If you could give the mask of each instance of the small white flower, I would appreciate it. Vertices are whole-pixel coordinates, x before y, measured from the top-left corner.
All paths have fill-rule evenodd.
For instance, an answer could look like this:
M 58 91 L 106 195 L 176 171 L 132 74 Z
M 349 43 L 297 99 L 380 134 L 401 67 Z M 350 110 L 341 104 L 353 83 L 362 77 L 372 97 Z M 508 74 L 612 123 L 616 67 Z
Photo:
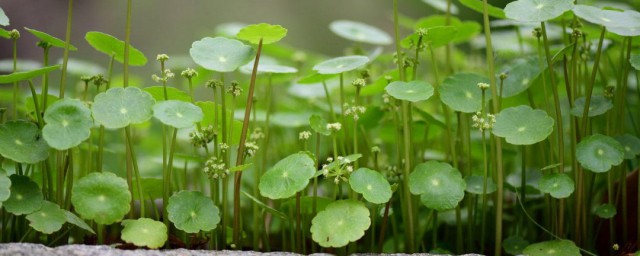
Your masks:
M 342 126 L 341 123 L 337 122 L 335 123 L 328 123 L 326 127 L 328 129 L 332 131 L 336 132 L 340 130 L 341 130 Z
M 169 60 L 169 56 L 166 54 L 158 54 L 156 58 L 159 61 L 163 62 Z
M 312 133 L 308 131 L 304 131 L 299 133 L 299 140 L 308 140 L 312 134 Z
M 327 162 L 333 162 L 334 161 L 333 157 L 328 157 L 327 160 Z
M 487 83 L 478 83 L 477 85 L 480 89 L 484 90 L 489 88 L 491 86 Z

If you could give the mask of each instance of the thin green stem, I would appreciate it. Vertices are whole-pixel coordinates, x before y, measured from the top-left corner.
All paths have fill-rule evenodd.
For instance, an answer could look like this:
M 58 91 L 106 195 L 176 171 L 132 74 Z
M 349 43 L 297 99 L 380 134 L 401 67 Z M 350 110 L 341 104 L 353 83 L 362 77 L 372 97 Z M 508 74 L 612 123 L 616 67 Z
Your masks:
M 592 94 L 599 67 L 599 63 L 601 58 L 602 53 L 602 49 L 605 35 L 606 35 L 606 27 L 603 26 L 601 29 L 601 33 L 596 54 L 593 65 L 593 67 L 590 79 L 587 84 L 585 96 L 585 104 L 582 112 L 581 131 L 580 135 L 584 136 L 586 135 L 587 127 L 588 113 Z
M 407 214 L 407 219 L 405 223 L 405 227 L 407 234 L 407 253 L 413 253 L 415 250 L 414 240 L 415 238 L 413 211 L 412 201 L 413 201 L 411 194 L 409 190 L 409 182 L 408 178 L 411 170 L 411 153 L 412 155 L 411 147 L 410 134 L 409 111 L 408 107 L 409 103 L 406 101 L 402 101 L 403 128 L 404 148 L 404 152 L 403 185 L 402 190 L 404 194 Z
M 59 97 L 60 99 L 64 98 L 65 94 L 66 78 L 69 54 L 71 37 L 71 30 L 73 18 L 73 0 L 69 0 L 68 5 L 67 22 L 66 27 L 65 42 L 65 46 L 63 54 L 63 60 L 61 74 Z
M 129 155 L 131 161 L 131 165 L 133 169 L 133 174 L 136 179 L 136 184 L 138 191 L 138 197 L 140 201 L 140 216 L 145 218 L 145 206 L 144 193 L 143 188 L 141 184 L 142 183 L 141 178 L 139 171 L 137 160 L 134 150 L 133 145 L 130 126 L 124 127 L 125 133 L 125 138 L 127 145 L 127 151 Z M 130 188 L 130 192 L 133 196 L 133 187 L 131 186 Z M 131 173 L 128 173 L 127 177 L 132 177 Z M 130 171 L 128 168 L 128 172 Z M 130 182 L 131 185 L 133 184 Z
M 17 81 L 13 83 L 13 107 L 12 105 L 13 117 L 14 119 L 18 119 L 18 114 L 17 110 L 18 102 L 18 97 L 20 93 L 19 86 L 18 82 Z M 12 69 L 14 73 L 17 72 L 17 39 L 19 38 L 13 38 L 12 43 L 13 65 Z

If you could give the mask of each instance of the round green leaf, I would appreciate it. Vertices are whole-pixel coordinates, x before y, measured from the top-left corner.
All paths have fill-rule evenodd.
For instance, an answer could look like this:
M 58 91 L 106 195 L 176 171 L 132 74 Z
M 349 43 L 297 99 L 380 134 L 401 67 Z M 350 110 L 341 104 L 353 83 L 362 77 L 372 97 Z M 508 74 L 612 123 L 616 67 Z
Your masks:
M 173 87 L 166 87 L 167 96 L 168 100 L 177 100 L 187 102 L 191 102 L 191 96 L 187 93 L 177 88 Z M 156 102 L 160 102 L 165 100 L 164 91 L 165 93 L 165 88 L 162 86 L 153 86 L 149 87 L 142 89 L 152 95 Z
M 131 195 L 126 181 L 112 173 L 105 172 L 103 173 L 92 173 L 82 178 L 75 183 L 72 192 L 71 201 L 77 213 L 85 219 L 93 220 L 99 224 L 108 225 L 121 220 L 130 210 Z
M 575 184 L 573 180 L 567 174 L 563 173 L 554 173 L 550 174 L 546 174 L 540 179 L 539 184 L 539 190 L 544 193 L 549 193 L 553 198 L 560 199 L 569 197 L 573 193 L 575 189 Z
M 46 109 L 44 117 L 46 124 L 43 129 L 42 133 L 43 137 L 51 147 L 60 150 L 65 150 L 76 146 L 89 137 L 91 133 L 91 129 L 93 125 L 93 121 L 90 110 L 81 100 L 65 98 L 56 102 Z
M 522 253 L 529 256 L 547 256 L 551 255 L 574 256 L 581 256 L 580 251 L 578 247 L 571 241 L 567 240 L 551 240 L 553 241 L 548 241 L 532 244 L 528 246 L 524 249 Z
M 484 179 L 482 176 L 474 175 L 470 175 L 472 176 L 467 176 L 465 179 L 466 187 L 466 191 L 472 194 L 475 194 L 480 195 L 484 194 Z M 497 187 L 493 180 L 491 178 L 487 178 L 486 190 L 486 194 L 490 194 L 496 191 Z
M 368 229 L 371 223 L 370 218 L 369 211 L 365 205 L 361 202 L 352 200 L 340 200 L 329 204 L 324 210 L 320 212 L 313 218 L 311 227 L 312 239 L 323 247 L 341 247 L 346 245 L 350 242 L 356 241 L 364 236 L 364 232 Z
M 542 22 L 553 19 L 574 8 L 573 0 L 517 0 L 506 5 L 504 10 L 506 17 L 515 20 L 522 22 Z
M 220 37 L 210 38 L 212 37 L 206 37 L 198 41 L 193 42 L 192 46 L 190 49 L 190 54 L 194 62 L 206 69 L 219 72 L 230 72 L 235 70 L 239 67 L 251 61 L 254 56 L 254 51 L 252 47 L 248 46 L 237 40 Z
M 0 75 L 0 84 L 8 84 L 21 81 L 27 80 L 38 77 L 42 75 L 59 69 L 61 65 L 52 65 L 54 66 L 49 66 L 31 70 L 25 71 L 20 71 L 5 75 Z
M 422 44 L 431 46 L 433 49 L 444 46 L 452 42 L 457 36 L 458 31 L 456 27 L 452 26 L 438 26 L 440 27 L 425 28 L 426 32 L 426 35 L 422 36 Z M 401 46 L 405 48 L 410 49 L 416 45 L 420 39 L 420 33 L 416 32 L 404 38 L 401 42 Z
M 215 229 L 217 224 L 220 222 L 219 210 L 211 199 L 200 192 L 194 191 L 182 191 L 175 194 L 169 198 L 169 202 L 167 208 L 169 220 L 179 229 L 189 233 L 196 233 L 202 231 L 209 231 Z
M 201 121 L 203 117 L 203 113 L 201 109 L 197 106 L 193 105 L 192 103 L 175 100 L 169 100 L 160 102 L 154 105 L 153 110 L 153 114 L 156 119 L 160 120 L 163 124 L 171 126 L 175 128 L 185 128 L 192 127 L 196 123 Z
M 383 175 L 379 172 L 365 168 L 360 168 L 353 172 L 349 178 L 349 184 L 354 191 L 363 195 L 364 199 L 375 204 L 382 204 L 387 202 L 390 200 L 392 193 L 390 184 Z
M 29 225 L 35 230 L 45 234 L 50 234 L 57 231 L 61 229 L 63 224 L 66 223 L 65 211 L 61 209 L 58 205 L 47 201 L 43 201 L 42 206 L 39 210 L 32 213 L 26 216 L 26 219 L 30 221 Z
M 613 104 L 607 99 L 603 96 L 597 95 L 591 98 L 588 110 L 588 117 L 592 117 L 604 114 L 609 110 L 613 108 Z M 575 101 L 574 106 L 571 110 L 571 114 L 577 117 L 582 117 L 584 109 L 586 98 L 582 97 Z
M 517 59 L 507 65 L 507 69 L 503 73 L 508 75 L 503 84 L 503 89 L 502 96 L 506 98 L 514 96 L 519 94 L 525 91 L 530 87 L 533 82 L 541 73 L 540 67 L 538 64 L 538 58 L 534 57 L 529 57 L 531 58 Z
M 545 139 L 553 132 L 554 120 L 541 110 L 535 110 L 528 106 L 523 105 L 521 106 L 513 107 L 502 110 L 496 117 L 496 122 L 492 130 L 493 134 L 499 137 L 504 137 L 508 143 L 516 145 L 529 145 L 537 143 Z
M 584 5 L 576 5 L 573 11 L 575 15 L 589 22 L 609 28 L 635 28 L 640 27 L 640 13 L 633 11 L 625 11 L 623 12 L 615 10 L 611 10 L 601 9 L 597 7 L 590 6 Z
M 40 132 L 35 124 L 25 121 L 18 120 L 14 121 L 10 121 L 0 125 L 0 154 L 5 157 L 19 163 L 34 164 L 44 160 L 48 157 L 49 152 L 49 148 L 45 140 L 41 138 Z
M 142 218 L 135 220 L 126 220 L 122 221 L 123 229 L 121 232 L 121 239 L 126 242 L 133 244 L 140 247 L 147 247 L 153 249 L 162 247 L 168 239 L 168 230 L 164 223 L 147 218 Z
M 629 134 L 625 134 L 623 135 L 617 136 L 615 139 L 623 146 L 624 152 L 624 158 L 628 160 L 634 159 L 637 157 L 636 156 L 640 155 L 640 139 L 637 137 L 633 136 Z
M 263 44 L 271 44 L 279 41 L 287 35 L 287 29 L 286 29 L 279 25 L 273 25 L 264 23 L 249 25 L 243 28 L 238 32 L 236 37 L 241 40 L 247 41 L 253 44 L 259 44 L 261 39 Z
M 576 148 L 576 156 L 579 163 L 585 168 L 594 172 L 599 173 L 607 172 L 613 166 L 621 164 L 624 158 L 624 148 L 619 142 L 612 138 L 601 134 L 595 134 L 585 138 L 579 142 Z
M 316 114 L 310 116 L 309 120 L 310 126 L 314 131 L 320 134 L 327 136 L 331 135 L 331 132 L 327 127 L 328 122 L 321 116 Z
M 64 48 L 66 47 L 66 42 L 62 40 L 52 36 L 44 32 L 39 31 L 34 29 L 26 28 L 25 26 L 25 30 L 26 30 L 35 36 L 42 41 L 46 42 L 53 47 Z M 78 49 L 72 45 L 69 45 L 69 50 L 74 51 Z
M 124 61 L 124 52 L 125 42 L 116 38 L 112 36 L 101 32 L 92 31 L 86 33 L 85 40 L 95 49 L 109 56 L 113 56 L 116 61 L 123 63 Z M 148 60 L 143 53 L 137 49 L 130 45 L 129 50 L 129 65 L 134 66 L 144 66 Z
M 428 100 L 434 93 L 434 89 L 432 85 L 424 81 L 420 80 L 413 80 L 415 81 L 408 82 L 396 81 L 391 83 L 385 87 L 385 91 L 390 95 L 395 98 L 399 100 L 404 100 L 412 102 L 416 102 Z
M 352 41 L 372 44 L 377 45 L 389 45 L 392 43 L 392 39 L 387 33 L 380 29 L 360 22 L 351 21 L 347 20 L 339 20 L 331 23 L 330 26 L 330 30 L 339 36 Z
M 287 198 L 302 190 L 308 185 L 309 181 L 314 175 L 316 171 L 314 160 L 309 154 L 302 152 L 293 154 L 281 160 L 261 176 L 259 183 L 259 189 L 262 196 L 272 199 L 278 199 Z
M 608 219 L 612 218 L 617 214 L 617 210 L 615 206 L 611 204 L 602 204 L 598 206 L 597 206 L 595 210 L 595 214 L 599 217 L 604 219 Z
M 455 111 L 466 113 L 475 113 L 481 109 L 482 101 L 482 90 L 478 87 L 477 83 L 490 83 L 489 79 L 480 75 L 469 73 L 457 73 L 445 79 L 442 85 L 439 87 L 441 100 L 448 106 Z M 485 93 L 487 100 L 490 93 Z
M 135 87 L 129 87 L 125 88 L 112 88 L 105 92 L 97 94 L 92 105 L 92 111 L 95 121 L 100 124 L 109 129 L 116 129 L 125 127 L 131 124 L 136 124 L 144 122 L 148 120 L 152 117 L 152 109 L 155 101 L 150 94 Z
M 507 238 L 503 241 L 503 247 L 506 252 L 512 255 L 518 255 L 522 254 L 524 248 L 526 248 L 529 244 L 529 242 L 523 238 L 517 235 L 513 236 L 511 236 Z
M 354 70 L 359 68 L 367 64 L 371 60 L 365 56 L 354 55 L 352 56 L 347 56 L 339 57 L 327 60 L 317 64 L 312 69 L 316 71 L 320 74 L 338 74 Z
M 421 201 L 427 207 L 439 211 L 449 210 L 455 208 L 464 197 L 464 193 L 466 188 L 466 184 L 459 171 L 448 164 L 435 161 L 430 161 L 416 166 L 414 170 L 409 176 L 409 188 L 411 193 L 417 195 L 421 195 Z
M 28 177 L 14 174 L 9 177 L 11 182 L 11 188 L 10 197 L 3 203 L 4 209 L 15 215 L 29 214 L 40 209 L 43 203 L 43 196 L 42 192 L 36 183 L 30 180 Z
M 11 192 L 11 179 L 4 174 L 0 174 L 0 207 L 2 206 L 2 202 L 6 201 L 10 196 Z

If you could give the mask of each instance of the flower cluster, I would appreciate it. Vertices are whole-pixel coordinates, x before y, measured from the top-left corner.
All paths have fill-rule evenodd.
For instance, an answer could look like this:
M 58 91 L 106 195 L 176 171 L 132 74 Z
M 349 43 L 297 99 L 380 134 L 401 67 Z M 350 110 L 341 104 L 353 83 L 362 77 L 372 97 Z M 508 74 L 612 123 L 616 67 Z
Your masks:
M 346 103 L 344 105 L 345 112 L 343 113 L 347 116 L 353 116 L 353 119 L 357 121 L 359 119 L 359 115 L 362 114 L 364 114 L 366 110 L 366 107 L 362 106 L 359 106 L 355 105 L 351 106 Z
M 184 78 L 190 79 L 198 76 L 198 72 L 193 69 L 189 68 L 188 68 L 181 72 L 181 76 L 186 77 Z
M 312 133 L 309 131 L 303 131 L 299 133 L 299 140 L 307 140 L 311 137 Z
M 489 88 L 490 86 L 490 84 L 486 83 L 481 83 L 483 82 L 477 84 L 477 85 L 481 90 L 485 90 Z
M 108 84 L 110 82 L 106 79 L 105 79 L 103 75 L 95 75 L 91 77 L 91 80 L 95 86 L 99 88 L 100 86 Z
M 488 130 L 492 129 L 495 124 L 496 120 L 496 119 L 495 115 L 491 114 L 486 114 L 486 116 L 483 116 L 481 112 L 475 112 L 477 113 L 472 116 L 473 125 L 471 126 L 474 128 L 478 128 L 481 132 L 484 130 Z
M 161 62 L 165 62 L 169 60 L 169 56 L 166 54 L 158 54 L 156 58 L 157 61 Z
M 227 90 L 227 94 L 228 93 L 234 96 L 235 97 L 239 97 L 243 90 L 239 87 L 239 83 L 236 81 L 232 81 L 231 84 L 231 88 L 230 86 Z
M 249 136 L 250 140 L 255 141 L 265 138 L 265 134 L 264 133 L 260 127 L 256 127 Z
M 20 32 L 18 30 L 14 29 L 10 31 L 9 32 L 9 37 L 14 40 L 16 40 L 20 38 Z
M 366 80 L 362 78 L 357 78 L 359 79 L 355 79 L 352 83 L 352 85 L 356 87 L 361 88 L 366 86 Z
M 351 164 L 353 161 L 347 157 L 338 156 L 335 160 L 330 156 L 327 160 L 328 164 L 324 164 L 322 167 L 322 171 L 325 178 L 333 178 L 335 184 L 339 184 L 341 180 L 342 181 L 348 181 L 348 177 L 354 170 Z
M 205 86 L 209 88 L 215 88 L 223 86 L 223 82 L 220 80 L 216 79 L 212 79 L 205 82 Z
M 337 132 L 337 131 L 341 130 L 342 126 L 342 124 L 338 122 L 334 123 L 328 123 L 326 126 L 327 129 L 333 132 Z
M 397 183 L 401 182 L 402 174 L 400 170 L 394 165 L 388 165 L 384 170 L 384 172 L 383 172 L 385 176 L 390 183 Z
M 191 143 L 193 145 L 196 147 L 204 147 L 214 139 L 217 134 L 217 133 L 212 125 L 210 125 L 198 131 L 194 131 L 189 134 Z
M 229 174 L 229 170 L 226 166 L 222 159 L 218 158 L 214 156 L 210 158 L 205 162 L 204 172 L 212 179 L 224 178 Z
M 219 147 L 222 152 L 226 152 L 229 148 L 229 145 L 226 143 L 219 143 Z
M 167 80 L 174 77 L 175 75 L 170 69 L 166 69 L 162 72 L 161 76 L 159 76 L 155 74 L 152 75 L 152 79 L 156 82 L 167 82 Z
M 253 157 L 259 149 L 259 147 L 257 143 L 253 141 L 250 141 L 245 143 L 245 152 L 249 157 Z

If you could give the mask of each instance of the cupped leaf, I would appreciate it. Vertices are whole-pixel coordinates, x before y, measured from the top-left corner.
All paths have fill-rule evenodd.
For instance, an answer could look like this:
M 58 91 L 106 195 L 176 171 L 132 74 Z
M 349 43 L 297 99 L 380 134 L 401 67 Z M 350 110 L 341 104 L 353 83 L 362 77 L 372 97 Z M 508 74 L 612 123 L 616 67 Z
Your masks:
M 339 36 L 352 41 L 372 44 L 377 45 L 388 45 L 392 43 L 392 38 L 387 33 L 380 29 L 360 22 L 345 20 L 339 20 L 333 21 L 330 25 L 330 30 Z
M 54 66 L 49 66 L 41 68 L 31 70 L 27 71 L 20 71 L 5 75 L 0 75 L 0 84 L 7 84 L 31 79 L 42 75 L 58 69 L 60 68 L 60 65 L 52 65 Z
M 415 167 L 413 172 L 409 176 L 409 188 L 411 193 L 417 195 L 421 195 L 421 201 L 427 207 L 439 211 L 449 210 L 455 208 L 464 197 L 464 193 L 466 188 L 466 184 L 459 171 L 448 164 L 435 161 L 428 162 L 420 164 Z
M 613 105 L 610 100 L 601 95 L 597 95 L 592 97 L 589 105 L 588 112 L 588 116 L 591 117 L 598 116 L 604 114 L 609 110 L 613 108 Z M 577 117 L 582 117 L 586 100 L 585 97 L 581 97 L 575 100 L 574 106 L 571 110 L 571 114 Z
M 152 109 L 155 101 L 150 94 L 135 87 L 128 87 L 126 88 L 112 88 L 95 96 L 92 106 L 92 110 L 93 116 L 96 122 L 109 129 L 116 129 L 125 127 L 131 124 L 136 124 L 144 122 L 148 120 L 152 117 Z
M 612 218 L 617 214 L 617 210 L 615 206 L 611 204 L 602 204 L 598 206 L 597 206 L 595 210 L 595 214 L 599 217 L 604 219 L 608 219 Z
M 580 256 L 581 254 L 579 248 L 572 241 L 566 240 L 553 240 L 532 244 L 528 246 L 524 249 L 522 253 L 529 256 L 547 256 L 552 255 L 575 256 Z
M 126 180 L 119 177 L 112 173 L 105 172 L 101 173 L 92 173 L 78 180 L 72 190 L 71 202 L 77 212 L 82 218 L 92 220 L 99 224 L 108 225 L 121 220 L 129 212 L 131 197 Z
M 496 117 L 496 122 L 492 130 L 494 135 L 505 138 L 508 143 L 516 145 L 529 145 L 537 143 L 543 140 L 549 136 L 553 130 L 554 120 L 541 110 L 535 110 L 528 106 L 523 105 L 521 106 L 513 107 L 502 110 Z
M 633 11 L 622 11 L 603 9 L 596 7 L 584 5 L 576 5 L 573 11 L 575 15 L 589 22 L 609 28 L 635 28 L 640 27 L 640 13 Z
M 594 172 L 599 173 L 608 172 L 612 166 L 621 164 L 624 158 L 624 148 L 619 142 L 612 138 L 601 134 L 595 134 L 581 140 L 576 147 L 576 157 L 579 163 L 585 168 Z
M 345 72 L 351 71 L 359 68 L 365 65 L 370 61 L 368 57 L 364 56 L 355 55 L 353 56 L 347 56 L 339 57 L 327 60 L 317 64 L 312 68 L 320 74 L 339 74 Z
M 96 50 L 114 58 L 117 62 L 124 63 L 124 54 L 125 42 L 116 38 L 112 36 L 101 32 L 92 31 L 86 33 L 85 40 Z M 130 45 L 129 50 L 129 65 L 134 66 L 143 66 L 147 63 L 147 59 L 143 53 L 137 49 Z
M 323 135 L 327 136 L 331 135 L 331 132 L 327 127 L 328 122 L 321 116 L 316 114 L 310 116 L 309 120 L 310 126 L 314 131 Z
M 162 247 L 168 239 L 167 230 L 168 230 L 164 223 L 147 218 L 141 218 L 136 220 L 126 220 L 122 221 L 123 229 L 121 232 L 121 239 L 126 242 L 133 244 L 140 247 L 147 247 L 153 249 Z
M 546 174 L 540 179 L 538 187 L 541 192 L 545 193 L 549 193 L 553 198 L 560 199 L 569 197 L 573 193 L 575 189 L 575 184 L 573 180 L 567 174 L 563 173 L 554 173 L 550 174 Z
M 179 229 L 189 233 L 196 233 L 202 231 L 209 231 L 215 229 L 217 225 L 220 221 L 219 210 L 211 199 L 200 192 L 194 191 L 182 191 L 175 194 L 169 198 L 169 202 L 167 207 L 168 217 L 171 222 Z
M 197 106 L 192 104 L 192 103 L 175 100 L 169 100 L 160 102 L 154 105 L 153 110 L 153 114 L 156 119 L 160 120 L 163 124 L 171 126 L 175 128 L 186 128 L 194 126 L 194 124 L 200 122 L 203 117 L 203 113 L 201 109 Z
M 40 132 L 35 124 L 25 121 L 18 120 L 14 121 L 10 121 L 0 125 L 0 154 L 4 157 L 19 163 L 34 164 L 44 160 L 48 157 L 49 151 L 49 147 L 46 142 L 41 136 Z
M 238 32 L 236 37 L 241 40 L 247 41 L 253 44 L 258 44 L 261 39 L 263 44 L 271 44 L 279 41 L 287 35 L 287 29 L 279 25 L 273 25 L 264 23 L 249 25 L 243 28 Z
M 383 204 L 390 200 L 392 193 L 391 186 L 384 176 L 379 172 L 365 168 L 359 168 L 350 175 L 349 179 L 349 183 L 352 189 L 356 192 L 362 194 L 366 201 L 376 204 Z
M 637 137 L 633 136 L 629 134 L 625 134 L 623 135 L 617 136 L 615 139 L 623 146 L 624 152 L 624 159 L 625 159 L 629 160 L 634 159 L 639 155 L 640 155 L 640 139 Z
M 61 209 L 58 205 L 47 201 L 43 201 L 42 206 L 39 210 L 27 215 L 25 219 L 29 220 L 29 225 L 35 230 L 42 233 L 47 234 L 51 234 L 61 229 L 63 225 L 66 221 L 65 211 Z
M 85 222 L 81 218 L 74 214 L 70 212 L 65 210 L 65 214 L 66 222 L 70 223 L 92 234 L 95 234 L 94 230 Z
M 260 194 L 271 199 L 278 199 L 287 198 L 304 189 L 308 184 L 310 179 L 314 176 L 316 169 L 314 159 L 307 153 L 302 152 L 293 154 L 279 161 L 260 178 L 259 185 Z
M 465 179 L 466 187 L 466 191 L 472 194 L 475 194 L 480 195 L 484 194 L 484 190 L 485 183 L 484 179 L 482 176 L 474 175 L 470 175 L 472 176 L 467 176 Z M 496 191 L 497 187 L 493 180 L 489 178 L 487 178 L 486 183 L 486 194 L 490 194 Z
M 251 61 L 254 56 L 254 51 L 252 47 L 248 46 L 237 40 L 220 37 L 210 38 L 212 37 L 206 37 L 198 41 L 193 42 L 190 52 L 191 57 L 194 61 L 196 63 L 206 69 L 219 72 L 230 72 L 235 70 L 239 67 Z
M 461 4 L 480 13 L 483 13 L 484 9 L 483 1 L 473 0 L 459 0 Z M 500 8 L 487 4 L 488 6 L 488 15 L 495 18 L 501 19 L 505 19 L 506 17 L 505 12 Z
M 466 113 L 472 113 L 480 111 L 482 103 L 482 90 L 478 87 L 478 83 L 490 83 L 489 79 L 481 75 L 470 73 L 457 73 L 445 79 L 445 80 L 439 88 L 441 101 L 455 111 Z M 485 97 L 488 99 L 489 94 L 487 92 Z
M 574 8 L 574 0 L 517 0 L 506 5 L 504 10 L 506 17 L 515 20 L 522 22 L 542 22 L 553 19 Z
M 530 87 L 533 82 L 541 73 L 538 58 L 534 57 L 529 57 L 531 58 L 518 59 L 508 64 L 506 69 L 503 73 L 507 74 L 507 78 L 504 80 L 502 90 L 502 96 L 506 98 L 514 96 L 519 94 L 525 91 Z
M 47 43 L 51 46 L 61 48 L 65 48 L 66 46 L 66 42 L 62 40 L 43 32 L 34 29 L 26 28 L 25 26 L 25 30 L 26 30 L 35 36 L 42 41 L 46 42 Z M 74 51 L 78 50 L 77 49 L 76 47 L 70 44 L 69 46 L 69 50 Z
M 506 252 L 512 255 L 518 255 L 522 254 L 523 250 L 529 245 L 529 242 L 520 236 L 516 235 L 506 238 L 503 242 L 503 247 L 505 251 Z
M 385 91 L 390 95 L 395 98 L 399 100 L 404 100 L 412 102 L 418 102 L 428 100 L 434 93 L 434 89 L 432 85 L 424 81 L 420 80 L 415 80 L 410 82 L 396 81 L 391 83 L 385 87 Z
M 342 247 L 346 245 L 350 242 L 356 241 L 364 236 L 364 232 L 368 229 L 371 223 L 369 211 L 365 205 L 361 202 L 352 200 L 340 200 L 330 204 L 322 211 L 317 214 L 313 219 L 311 229 L 312 239 L 323 247 Z
M 43 129 L 42 133 L 43 137 L 51 147 L 60 150 L 65 150 L 77 146 L 89 137 L 91 133 L 91 129 L 93 125 L 93 120 L 91 116 L 91 111 L 81 100 L 65 98 L 56 102 L 47 108 L 44 117 L 46 124 Z
M 36 183 L 31 180 L 26 176 L 18 175 L 13 174 L 9 177 L 11 182 L 10 195 L 8 199 L 2 204 L 5 210 L 15 215 L 20 215 L 33 213 L 41 208 L 43 203 L 43 196 L 42 192 Z

